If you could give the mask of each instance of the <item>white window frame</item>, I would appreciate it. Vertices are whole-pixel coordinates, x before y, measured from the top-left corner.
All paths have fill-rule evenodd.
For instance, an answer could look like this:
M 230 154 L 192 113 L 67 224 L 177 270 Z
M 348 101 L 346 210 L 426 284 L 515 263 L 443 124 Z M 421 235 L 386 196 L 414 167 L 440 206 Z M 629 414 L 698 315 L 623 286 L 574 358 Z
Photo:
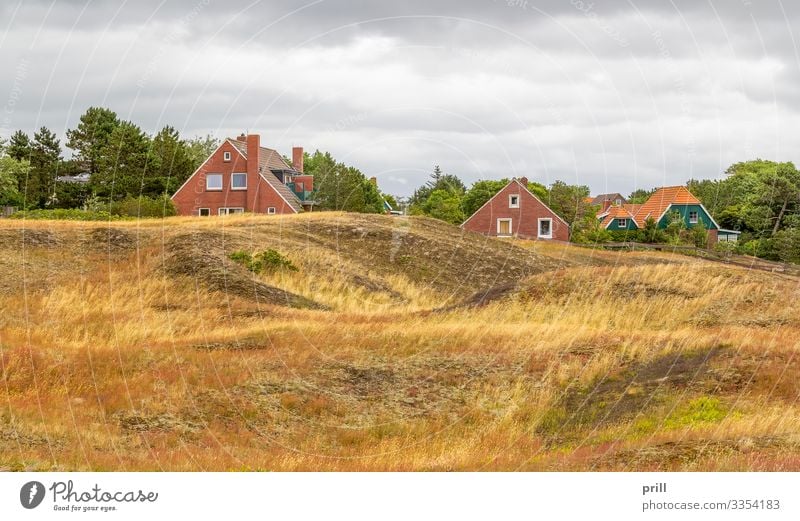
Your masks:
M 218 209 L 218 215 L 222 216 L 223 215 L 228 215 L 239 214 L 244 213 L 244 207 L 222 207 Z
M 272 215 L 276 214 L 276 208 L 274 207 L 268 207 L 267 210 L 267 214 Z
M 537 238 L 544 239 L 552 239 L 553 233 L 553 218 L 539 218 L 537 221 Z M 549 235 L 542 235 L 541 230 L 541 223 L 544 221 L 549 221 L 549 231 L 550 231 Z
M 497 229 L 497 236 L 502 237 L 509 237 L 513 235 L 513 222 L 511 218 L 498 218 L 496 223 Z M 506 235 L 501 235 L 500 231 L 501 227 L 501 222 L 508 222 L 509 226 L 509 233 Z
M 198 216 L 211 216 L 210 208 L 199 208 L 198 211 Z M 202 215 L 204 214 L 202 213 L 204 210 L 208 212 L 206 215 Z
M 690 224 L 697 224 L 699 221 L 699 212 L 695 211 L 689 211 L 688 215 L 688 219 Z M 692 218 L 692 214 L 694 214 L 694 218 Z
M 617 227 L 627 228 L 627 218 L 617 218 Z
M 210 173 L 206 175 L 206 191 L 223 191 L 224 185 L 223 174 L 219 173 Z M 220 178 L 219 188 L 209 188 L 209 178 L 217 176 Z
M 247 174 L 245 173 L 239 172 L 235 172 L 231 174 L 230 184 L 230 188 L 232 191 L 236 191 L 247 190 Z M 234 185 L 233 181 L 235 176 L 244 176 L 244 178 L 245 182 L 244 187 L 234 187 Z
M 519 194 L 509 194 L 509 208 L 519 208 L 520 206 L 520 198 Z M 511 199 L 516 198 L 516 203 L 513 203 Z
M 223 161 L 226 162 L 230 162 L 231 160 L 231 152 L 229 151 L 224 151 L 223 154 Z
M 621 206 L 622 204 L 622 200 L 618 198 L 615 200 L 615 204 L 618 206 Z

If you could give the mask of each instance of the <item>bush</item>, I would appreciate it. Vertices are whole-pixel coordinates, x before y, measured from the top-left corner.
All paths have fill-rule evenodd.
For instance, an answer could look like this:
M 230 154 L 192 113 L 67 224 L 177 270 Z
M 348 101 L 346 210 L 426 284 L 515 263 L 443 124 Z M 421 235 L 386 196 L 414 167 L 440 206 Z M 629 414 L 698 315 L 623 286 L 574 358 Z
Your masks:
M 89 221 L 106 221 L 123 220 L 123 217 L 116 215 L 111 215 L 109 212 L 100 210 L 96 211 L 77 209 L 37 209 L 17 212 L 8 217 L 14 219 L 45 220 L 66 220 Z
M 283 270 L 292 271 L 298 271 L 298 268 L 286 257 L 274 249 L 268 249 L 252 256 L 249 252 L 241 250 L 232 252 L 229 256 L 230 259 L 244 266 L 249 270 L 255 273 L 270 272 L 274 272 Z
M 114 215 L 136 217 L 152 217 L 161 218 L 177 215 L 177 210 L 170 198 L 166 196 L 152 198 L 143 196 L 139 197 L 135 197 L 129 196 L 119 201 L 115 201 L 105 205 L 108 212 Z
M 712 249 L 716 252 L 721 253 L 727 255 L 734 253 L 737 249 L 737 242 L 732 242 L 723 241 L 721 242 L 717 242 Z

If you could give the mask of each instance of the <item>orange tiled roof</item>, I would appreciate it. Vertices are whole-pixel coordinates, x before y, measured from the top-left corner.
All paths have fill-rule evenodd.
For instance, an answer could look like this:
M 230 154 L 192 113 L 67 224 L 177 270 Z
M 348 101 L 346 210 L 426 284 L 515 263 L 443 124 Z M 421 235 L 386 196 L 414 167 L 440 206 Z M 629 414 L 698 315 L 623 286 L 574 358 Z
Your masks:
M 624 218 L 629 219 L 633 219 L 634 215 L 625 206 L 638 206 L 636 205 L 624 205 L 622 206 L 613 206 L 609 207 L 607 211 L 600 215 L 604 217 L 600 225 L 604 228 L 608 226 L 614 219 Z
M 644 204 L 643 203 L 635 214 L 635 221 L 639 227 L 643 227 L 646 219 L 650 216 L 657 221 L 671 204 L 701 204 L 699 200 L 684 186 L 672 186 L 657 189 Z

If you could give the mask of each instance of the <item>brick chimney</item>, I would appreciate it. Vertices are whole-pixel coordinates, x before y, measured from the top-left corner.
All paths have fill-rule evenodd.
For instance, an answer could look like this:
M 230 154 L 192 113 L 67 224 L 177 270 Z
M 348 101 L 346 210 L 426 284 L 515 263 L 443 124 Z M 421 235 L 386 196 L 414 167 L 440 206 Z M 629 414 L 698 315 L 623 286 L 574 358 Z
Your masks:
M 236 139 L 241 142 L 246 142 L 246 135 L 243 133 L 242 132 Z
M 303 173 L 303 166 L 304 154 L 303 147 L 292 147 L 292 166 L 295 171 Z
M 519 181 L 527 190 L 528 185 L 528 181 L 527 177 L 521 177 L 519 180 Z
M 257 199 L 260 175 L 259 173 L 260 163 L 260 135 L 256 134 L 248 134 L 246 137 L 247 159 L 246 165 L 247 169 L 247 204 L 246 211 L 254 212 L 258 212 Z
M 612 201 L 608 199 L 604 199 L 603 202 L 601 211 L 605 211 L 609 209 L 612 205 Z

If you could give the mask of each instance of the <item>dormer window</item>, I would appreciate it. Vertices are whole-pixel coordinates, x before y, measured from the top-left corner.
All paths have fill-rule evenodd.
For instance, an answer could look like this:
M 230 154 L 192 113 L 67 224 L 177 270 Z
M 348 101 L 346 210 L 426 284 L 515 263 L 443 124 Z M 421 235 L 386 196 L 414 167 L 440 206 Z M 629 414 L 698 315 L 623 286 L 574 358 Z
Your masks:
M 230 162 L 231 160 L 231 152 L 227 151 L 226 150 L 223 154 L 223 160 L 226 162 Z
M 622 200 L 618 198 L 618 199 L 615 200 L 615 204 L 618 206 L 620 206 L 622 204 Z
M 697 224 L 698 222 L 698 212 L 696 211 L 690 211 L 689 214 L 689 223 L 692 224 Z
M 517 194 L 511 194 L 513 195 L 509 195 L 509 208 L 519 208 L 519 195 Z
M 627 228 L 627 218 L 618 218 L 617 221 L 617 227 L 622 228 Z

